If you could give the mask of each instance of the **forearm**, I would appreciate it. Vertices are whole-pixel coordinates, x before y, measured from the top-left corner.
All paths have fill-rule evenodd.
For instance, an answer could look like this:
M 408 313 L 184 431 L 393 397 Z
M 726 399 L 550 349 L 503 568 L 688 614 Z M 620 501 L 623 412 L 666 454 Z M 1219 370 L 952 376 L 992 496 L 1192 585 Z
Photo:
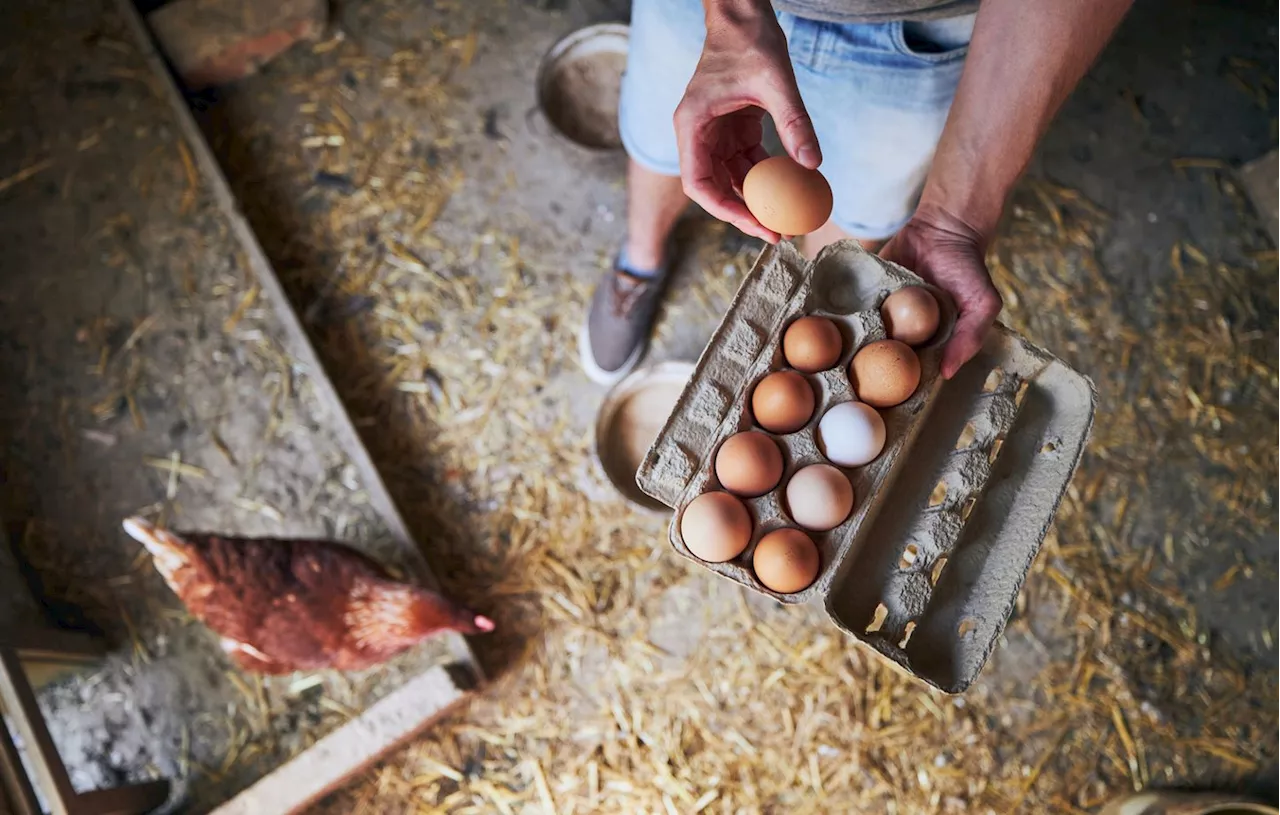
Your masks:
M 1130 6 L 1131 0 L 982 0 L 967 61 L 921 200 L 922 209 L 938 208 L 960 220 L 984 241 L 992 236 L 1010 191 L 1028 164 L 1033 150 L 1059 108 L 1099 53 Z

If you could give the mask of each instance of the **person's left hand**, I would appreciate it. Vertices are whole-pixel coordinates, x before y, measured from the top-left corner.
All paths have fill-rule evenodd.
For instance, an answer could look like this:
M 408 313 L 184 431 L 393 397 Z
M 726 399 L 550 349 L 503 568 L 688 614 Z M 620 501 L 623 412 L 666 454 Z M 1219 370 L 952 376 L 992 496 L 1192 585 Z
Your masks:
M 992 282 L 985 263 L 985 238 L 961 219 L 936 206 L 922 204 L 908 222 L 881 250 L 881 256 L 914 272 L 928 282 L 948 292 L 957 305 L 958 315 L 952 335 L 944 350 L 941 371 L 948 380 L 981 349 L 985 336 L 1002 308 L 1003 301 Z

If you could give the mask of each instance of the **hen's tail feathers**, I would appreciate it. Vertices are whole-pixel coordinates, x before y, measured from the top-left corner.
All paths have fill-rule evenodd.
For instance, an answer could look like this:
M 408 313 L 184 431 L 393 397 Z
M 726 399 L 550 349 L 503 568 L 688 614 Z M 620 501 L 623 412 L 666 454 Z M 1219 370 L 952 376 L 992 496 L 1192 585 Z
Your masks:
M 178 536 L 166 530 L 160 529 L 145 519 L 136 516 L 126 519 L 123 523 L 124 531 L 147 548 L 153 556 L 157 570 L 170 582 L 174 573 L 188 562 L 188 544 Z

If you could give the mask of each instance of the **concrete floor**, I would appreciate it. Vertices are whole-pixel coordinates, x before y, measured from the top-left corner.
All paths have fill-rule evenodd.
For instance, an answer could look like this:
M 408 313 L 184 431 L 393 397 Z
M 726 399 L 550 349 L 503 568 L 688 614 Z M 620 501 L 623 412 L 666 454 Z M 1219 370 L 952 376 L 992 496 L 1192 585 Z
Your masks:
M 1148 293 L 1173 284 L 1170 249 L 1178 240 L 1192 243 L 1226 263 L 1247 263 L 1251 253 L 1270 246 L 1254 213 L 1233 206 L 1212 172 L 1177 169 L 1177 159 L 1209 157 L 1237 167 L 1275 148 L 1277 139 L 1275 86 L 1276 26 L 1272 8 L 1264 3 L 1138 3 L 1099 62 L 1065 106 L 1038 151 L 1029 173 L 1079 190 L 1110 214 L 1111 224 L 1097 249 L 1108 279 L 1115 287 L 1118 308 L 1139 326 L 1150 321 Z M 1217 639 L 1251 665 L 1271 665 L 1276 653 L 1259 637 L 1259 624 L 1274 625 L 1277 613 L 1275 529 L 1264 526 L 1238 540 L 1214 539 L 1160 576 L 1177 581 L 1193 599 L 1199 617 Z M 1199 501 L 1192 480 L 1170 467 L 1155 483 L 1154 502 L 1172 505 Z M 1238 553 L 1259 566 L 1258 577 L 1229 592 L 1213 591 L 1211 582 Z M 1272 80 L 1265 107 L 1226 79 L 1231 71 Z M 1156 516 L 1134 538 L 1135 548 L 1155 546 L 1168 530 Z M 1232 68 L 1232 61 L 1254 62 L 1255 67 Z

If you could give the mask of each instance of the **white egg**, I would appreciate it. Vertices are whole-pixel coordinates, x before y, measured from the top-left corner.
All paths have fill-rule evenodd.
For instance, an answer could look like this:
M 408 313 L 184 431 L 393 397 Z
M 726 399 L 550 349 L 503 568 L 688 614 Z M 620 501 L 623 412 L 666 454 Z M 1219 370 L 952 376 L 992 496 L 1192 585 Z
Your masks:
M 827 459 L 838 466 L 849 467 L 861 466 L 873 461 L 881 452 L 886 442 L 886 429 L 883 419 L 875 409 L 863 402 L 845 402 L 833 406 L 820 420 L 817 430 L 817 442 Z

